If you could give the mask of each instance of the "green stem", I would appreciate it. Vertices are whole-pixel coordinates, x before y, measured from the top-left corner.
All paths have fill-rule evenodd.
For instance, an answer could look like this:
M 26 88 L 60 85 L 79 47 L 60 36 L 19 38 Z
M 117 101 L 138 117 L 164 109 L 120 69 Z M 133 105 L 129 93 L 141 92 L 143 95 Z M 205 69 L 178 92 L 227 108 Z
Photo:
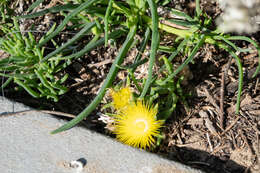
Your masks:
M 200 0 L 196 0 L 196 16 L 199 17 L 201 13 L 200 4 Z
M 106 11 L 104 23 L 105 27 L 105 47 L 107 47 L 108 41 L 108 29 L 109 31 L 108 26 L 108 22 L 111 9 L 113 2 L 113 0 L 109 0 L 109 3 Z
M 30 88 L 32 87 L 30 87 L 18 79 L 16 78 L 14 78 L 14 82 L 21 86 L 22 87 L 31 95 L 36 98 L 40 98 L 40 94 L 35 91 L 32 89 Z
M 172 27 L 168 25 L 158 22 L 158 28 L 168 33 L 170 33 L 176 35 L 180 37 L 185 38 L 192 36 L 197 29 L 195 28 L 193 28 L 189 30 L 180 29 Z M 117 12 L 121 13 L 129 17 L 130 16 L 132 16 L 131 10 L 121 5 L 116 4 L 116 2 L 114 2 L 112 6 L 114 8 L 118 10 Z M 144 15 L 140 17 L 142 18 L 142 19 L 152 30 L 152 18 L 148 16 Z M 214 44 L 216 44 L 217 40 L 216 42 L 213 38 L 212 40 L 212 36 L 208 35 L 205 35 L 205 43 Z M 201 11 L 199 8 L 198 11 Z
M 240 100 L 242 92 L 243 82 L 243 71 L 241 62 L 239 58 L 234 52 L 230 50 L 230 52 L 229 52 L 235 59 L 238 67 L 239 73 L 239 79 L 238 92 L 237 97 L 236 108 L 236 112 L 235 112 L 237 116 L 239 114 L 240 106 Z
M 96 107 L 101 101 L 103 97 L 105 94 L 107 88 L 110 87 L 110 86 L 115 78 L 118 71 L 118 67 L 117 66 L 121 64 L 129 49 L 133 41 L 134 37 L 136 33 L 136 25 L 134 25 L 130 30 L 128 35 L 118 55 L 114 61 L 114 62 L 108 74 L 106 79 L 99 92 L 95 98 L 88 107 L 87 107 L 75 118 L 66 124 L 55 130 L 50 133 L 54 134 L 67 130 L 71 128 L 77 124 L 90 114 Z
M 72 18 L 76 15 L 78 14 L 85 9 L 92 5 L 96 0 L 90 0 L 86 2 L 81 4 L 81 5 L 72 12 L 67 16 L 65 18 L 61 24 L 56 28 L 56 30 L 51 33 L 41 42 L 37 45 L 37 47 L 41 47 L 50 40 L 54 37 L 61 32 L 61 31 L 66 25 L 70 20 Z
M 148 75 L 148 77 L 145 84 L 142 92 L 140 96 L 140 98 L 144 98 L 148 90 L 152 80 L 153 68 L 154 63 L 158 47 L 159 43 L 159 39 L 158 24 L 159 23 L 158 20 L 157 8 L 156 5 L 153 0 L 147 0 L 150 8 L 151 9 L 152 19 L 152 39 L 151 48 L 151 52 L 149 60 Z
M 255 72 L 252 77 L 252 78 L 256 77 L 260 70 L 260 48 L 258 44 L 253 40 L 245 36 L 232 36 L 226 39 L 231 40 L 243 40 L 248 42 L 254 45 L 256 48 L 258 52 L 258 66 Z
M 2 84 L 2 87 L 1 85 L 0 89 L 4 89 L 13 79 L 14 78 L 10 77 L 4 82 L 6 83 Z
M 112 8 L 117 9 L 119 13 L 121 13 L 127 16 L 132 16 L 131 10 L 128 8 L 124 6 L 119 4 L 118 2 L 114 1 L 112 5 Z
M 240 100 L 242 92 L 243 82 L 243 70 L 242 66 L 241 61 L 237 55 L 226 45 L 222 44 L 223 45 L 217 45 L 222 48 L 228 52 L 233 56 L 234 59 L 235 57 L 236 62 L 239 72 L 239 77 L 238 92 L 237 96 L 236 109 L 235 113 L 238 115 L 239 114 L 240 106 Z
M 47 55 L 45 57 L 42 61 L 42 62 L 46 61 L 55 55 L 59 53 L 67 47 L 69 46 L 81 38 L 83 35 L 84 34 L 86 33 L 95 26 L 95 23 L 93 22 L 86 24 L 83 29 L 72 38 L 66 42 L 66 43 L 59 47 L 58 48 Z
M 186 30 L 174 28 L 168 25 L 163 24 L 159 22 L 158 27 L 158 28 L 167 32 L 170 33 L 177 35 L 183 38 L 191 36 L 193 33 L 192 31 L 188 30 Z M 148 16 L 144 16 L 146 15 L 142 16 L 142 18 L 151 29 L 152 29 L 152 18 Z
M 179 29 L 175 28 L 172 27 L 158 22 L 159 24 L 158 23 L 158 28 L 167 32 L 170 33 L 177 35 L 184 38 L 185 37 L 190 36 L 194 33 L 192 31 L 188 30 Z M 114 8 L 118 10 L 118 12 L 128 16 L 130 16 L 132 15 L 131 10 L 123 6 L 118 5 L 115 1 L 112 6 Z M 142 18 L 149 27 L 152 28 L 152 18 L 148 16 L 144 15 L 143 14 Z
M 188 58 L 173 72 L 175 73 L 170 74 L 163 82 L 163 84 L 167 84 L 165 83 L 169 81 L 174 77 L 188 64 L 190 63 L 195 55 L 198 51 L 198 50 L 202 45 L 205 41 L 205 35 L 201 35 L 201 37 L 199 41 L 192 51 Z

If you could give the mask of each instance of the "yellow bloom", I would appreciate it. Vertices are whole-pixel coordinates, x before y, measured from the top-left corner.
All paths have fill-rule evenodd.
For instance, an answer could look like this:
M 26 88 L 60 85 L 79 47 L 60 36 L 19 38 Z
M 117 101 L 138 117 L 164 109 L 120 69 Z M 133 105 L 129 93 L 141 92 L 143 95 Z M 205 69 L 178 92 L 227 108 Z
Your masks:
M 157 110 L 154 108 L 150 108 L 142 102 L 140 101 L 138 102 L 133 104 L 129 104 L 126 108 L 120 112 L 120 114 L 115 117 L 115 129 L 114 133 L 117 135 L 117 139 L 122 142 L 126 144 L 130 145 L 134 147 L 141 148 L 145 149 L 147 147 L 151 147 L 152 144 L 154 144 L 155 140 L 153 137 L 159 134 L 159 129 L 162 125 L 162 121 L 156 119 Z
M 129 105 L 130 102 L 132 98 L 132 94 L 130 88 L 131 87 L 125 87 L 123 88 L 118 91 L 111 90 L 111 95 L 113 100 L 113 104 L 114 108 L 118 110 L 122 110 L 124 108 L 128 105 Z

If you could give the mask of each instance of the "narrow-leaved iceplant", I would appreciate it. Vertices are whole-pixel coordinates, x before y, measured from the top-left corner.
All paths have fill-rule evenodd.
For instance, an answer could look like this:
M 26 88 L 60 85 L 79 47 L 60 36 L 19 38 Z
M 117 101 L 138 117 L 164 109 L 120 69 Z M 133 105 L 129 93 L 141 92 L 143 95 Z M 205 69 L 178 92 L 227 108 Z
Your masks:
M 171 89 L 167 86 L 174 81 L 175 76 L 180 72 L 191 62 L 198 51 L 205 43 L 210 44 L 225 50 L 235 59 L 239 72 L 239 82 L 236 107 L 236 114 L 239 114 L 240 103 L 240 99 L 243 83 L 243 73 L 241 61 L 235 52 L 249 52 L 253 50 L 239 48 L 231 41 L 236 40 L 243 40 L 248 42 L 255 46 L 259 55 L 260 49 L 257 43 L 248 37 L 242 36 L 234 36 L 220 32 L 217 28 L 212 30 L 212 21 L 200 8 L 200 1 L 196 0 L 196 6 L 195 15 L 193 18 L 183 12 L 173 9 L 167 9 L 179 19 L 169 19 L 158 16 L 157 10 L 157 6 L 162 4 L 160 0 L 127 0 L 123 1 L 117 0 L 67 0 L 66 4 L 55 6 L 45 10 L 19 17 L 20 18 L 32 18 L 44 15 L 48 13 L 55 13 L 60 12 L 64 17 L 63 22 L 52 32 L 39 43 L 37 44 L 36 48 L 40 48 L 50 41 L 64 29 L 69 22 L 73 23 L 72 27 L 76 27 L 80 28 L 80 32 L 67 42 L 52 52 L 46 55 L 42 55 L 41 63 L 56 60 L 62 60 L 66 61 L 78 58 L 97 47 L 103 45 L 108 46 L 109 41 L 117 42 L 117 38 L 125 39 L 115 59 L 99 92 L 92 102 L 75 118 L 66 124 L 51 133 L 54 134 L 68 129 L 76 125 L 91 113 L 101 101 L 105 93 L 107 88 L 111 87 L 112 83 L 116 77 L 119 70 L 127 68 L 129 76 L 140 93 L 139 99 L 150 100 L 146 97 L 152 97 L 151 93 L 155 93 L 160 90 L 155 88 Z M 178 55 L 184 55 L 187 57 L 177 69 L 172 70 L 163 78 L 159 79 L 153 72 L 154 64 L 158 51 L 161 51 L 159 30 L 178 36 L 173 40 L 175 49 L 165 46 L 170 54 L 165 62 L 170 62 Z M 121 67 L 122 62 L 135 42 L 135 35 L 145 33 L 143 39 L 138 48 L 139 52 L 133 61 L 132 65 L 125 67 Z M 75 44 L 85 33 L 91 33 L 94 35 L 93 39 L 80 50 L 65 56 L 55 56 L 62 55 L 62 51 L 70 45 Z M 135 80 L 134 73 L 137 67 L 147 62 L 148 60 L 148 74 L 146 79 L 141 84 Z M 149 58 L 142 59 L 141 56 L 150 42 Z M 259 64 L 253 76 L 255 78 L 260 69 L 260 57 Z M 43 1 L 37 0 L 33 5 L 36 6 Z M 169 111 L 165 119 L 172 113 Z M 165 106 L 167 109 L 175 106 Z M 164 69 L 166 64 L 160 68 Z M 157 84 L 153 83 L 157 80 Z M 31 6 L 30 10 L 34 9 Z M 173 105 L 176 103 L 172 101 Z

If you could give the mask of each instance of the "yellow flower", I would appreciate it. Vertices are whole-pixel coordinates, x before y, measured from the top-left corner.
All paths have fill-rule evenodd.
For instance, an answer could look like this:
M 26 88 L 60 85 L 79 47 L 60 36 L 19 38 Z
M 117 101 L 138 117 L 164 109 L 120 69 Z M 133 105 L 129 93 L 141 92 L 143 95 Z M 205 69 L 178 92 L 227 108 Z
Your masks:
M 116 134 L 118 140 L 124 143 L 134 147 L 141 148 L 145 149 L 146 147 L 150 147 L 154 144 L 155 140 L 153 137 L 159 134 L 159 129 L 162 125 L 163 122 L 159 120 L 156 120 L 157 109 L 153 108 L 154 107 L 150 108 L 143 102 L 139 101 L 139 102 L 133 104 L 129 104 L 126 108 L 120 112 L 120 114 L 115 117 L 115 129 L 114 133 Z
M 113 101 L 113 107 L 118 110 L 122 110 L 124 108 L 128 105 L 129 105 L 130 102 L 132 98 L 132 94 L 130 88 L 131 87 L 125 87 L 123 88 L 118 91 L 111 90 L 111 94 Z

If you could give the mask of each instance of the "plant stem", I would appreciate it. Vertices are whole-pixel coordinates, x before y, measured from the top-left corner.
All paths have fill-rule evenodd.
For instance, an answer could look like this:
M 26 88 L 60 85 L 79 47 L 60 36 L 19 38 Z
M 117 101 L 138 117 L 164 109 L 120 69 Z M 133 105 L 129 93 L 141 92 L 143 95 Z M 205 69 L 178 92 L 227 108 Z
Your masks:
M 97 106 L 101 101 L 103 97 L 105 94 L 107 88 L 110 87 L 110 86 L 115 78 L 118 71 L 118 65 L 120 65 L 121 64 L 133 41 L 134 37 L 136 33 L 136 25 L 134 25 L 130 30 L 128 35 L 118 55 L 114 61 L 114 62 L 107 76 L 105 81 L 96 97 L 95 98 L 90 104 L 90 105 L 85 108 L 78 116 L 66 124 L 55 130 L 50 133 L 54 134 L 67 130 L 71 128 L 80 122 L 92 112 Z
M 163 24 L 159 22 L 158 27 L 158 28 L 167 32 L 170 33 L 177 35 L 183 38 L 191 36 L 193 33 L 192 31 L 188 30 L 179 29 L 171 27 L 167 25 Z M 152 29 L 152 18 L 148 16 L 144 16 L 146 15 L 142 16 L 142 18 L 151 29 Z
M 198 18 L 201 13 L 200 6 L 200 0 L 196 0 L 196 15 Z
M 149 5 L 151 9 L 152 19 L 152 36 L 151 51 L 149 61 L 148 73 L 148 77 L 145 84 L 142 92 L 140 98 L 144 98 L 144 97 L 146 94 L 151 83 L 152 79 L 153 68 L 156 56 L 157 51 L 159 44 L 159 40 L 158 23 L 158 15 L 156 9 L 157 9 L 156 5 L 153 0 L 147 0 Z

